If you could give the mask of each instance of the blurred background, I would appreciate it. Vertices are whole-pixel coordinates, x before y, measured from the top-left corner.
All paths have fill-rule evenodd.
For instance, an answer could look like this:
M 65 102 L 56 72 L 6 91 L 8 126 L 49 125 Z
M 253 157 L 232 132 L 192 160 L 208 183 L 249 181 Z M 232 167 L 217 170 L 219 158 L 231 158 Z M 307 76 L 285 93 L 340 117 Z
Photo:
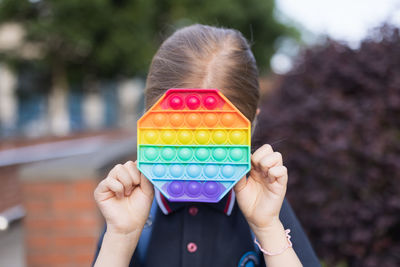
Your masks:
M 163 40 L 179 27 L 196 23 L 236 28 L 250 40 L 260 70 L 262 95 L 261 112 L 253 141 L 254 147 L 267 142 L 283 153 L 290 177 L 288 197 L 312 242 L 323 266 L 400 266 L 400 2 L 396 0 L 341 0 L 331 1 L 309 0 L 203 0 L 84 0 L 0 0 L 0 266 L 88 266 L 92 260 L 96 241 L 102 226 L 102 220 L 92 199 L 92 192 L 99 181 L 114 164 L 136 157 L 136 121 L 143 111 L 143 91 L 147 71 L 152 57 Z

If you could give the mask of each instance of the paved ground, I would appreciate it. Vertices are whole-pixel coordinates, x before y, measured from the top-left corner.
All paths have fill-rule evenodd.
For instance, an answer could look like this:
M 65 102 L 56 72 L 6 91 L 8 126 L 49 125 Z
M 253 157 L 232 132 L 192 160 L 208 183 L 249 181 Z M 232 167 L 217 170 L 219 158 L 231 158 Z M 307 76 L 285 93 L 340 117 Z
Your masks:
M 21 222 L 17 222 L 12 224 L 8 230 L 4 231 L 0 231 L 0 266 L 9 267 L 25 267 L 24 256 L 23 233 L 23 228 Z

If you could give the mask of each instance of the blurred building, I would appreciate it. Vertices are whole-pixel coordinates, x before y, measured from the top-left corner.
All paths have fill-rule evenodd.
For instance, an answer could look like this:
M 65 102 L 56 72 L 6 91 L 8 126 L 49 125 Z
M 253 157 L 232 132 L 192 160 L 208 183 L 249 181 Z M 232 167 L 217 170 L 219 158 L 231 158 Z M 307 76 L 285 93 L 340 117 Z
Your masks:
M 97 239 L 103 225 L 102 218 L 98 212 L 93 197 L 93 191 L 98 183 L 115 164 L 136 159 L 136 140 L 134 131 L 109 130 L 77 134 L 72 134 L 67 137 L 50 137 L 33 139 L 17 140 L 5 143 L 0 141 L 0 266 L 88 266 L 92 260 Z
M 100 82 L 87 90 L 70 90 L 66 92 L 56 93 L 37 92 L 33 93 L 20 91 L 26 90 L 22 85 L 29 82 L 29 77 L 15 74 L 4 63 L 0 67 L 0 138 L 6 138 L 19 136 L 28 137 L 38 137 L 48 135 L 55 135 L 60 136 L 87 130 L 97 130 L 113 128 L 120 128 L 131 129 L 135 127 L 137 118 L 143 108 L 143 92 L 144 84 L 142 80 L 136 79 L 117 81 Z
M 125 80 L 97 81 L 91 82 L 90 85 L 74 84 L 69 85 L 69 90 L 58 90 L 58 88 L 46 88 L 51 86 L 50 77 L 47 77 L 33 68 L 27 67 L 17 73 L 4 62 L 0 62 L 0 138 L 6 138 L 18 136 L 31 137 L 37 137 L 47 135 L 64 135 L 74 132 L 88 130 L 97 130 L 117 127 L 131 129 L 135 127 L 137 116 L 143 108 L 143 95 L 144 81 L 138 78 Z M 18 24 L 8 24 L 0 25 L 0 52 L 17 50 L 22 58 L 30 59 L 39 56 L 40 49 L 28 43 L 21 43 L 25 32 Z

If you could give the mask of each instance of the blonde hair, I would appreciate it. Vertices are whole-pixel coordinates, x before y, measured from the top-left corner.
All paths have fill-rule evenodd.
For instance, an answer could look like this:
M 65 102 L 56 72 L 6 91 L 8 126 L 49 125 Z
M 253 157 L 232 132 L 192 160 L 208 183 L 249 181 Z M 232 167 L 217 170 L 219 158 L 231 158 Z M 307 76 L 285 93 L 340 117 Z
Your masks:
M 258 71 L 254 57 L 247 41 L 239 31 L 231 29 L 220 28 L 196 24 L 178 30 L 163 42 L 152 61 L 147 79 L 145 92 L 146 104 L 146 110 L 150 107 L 170 88 L 214 88 L 219 89 L 251 122 L 255 118 L 259 97 Z

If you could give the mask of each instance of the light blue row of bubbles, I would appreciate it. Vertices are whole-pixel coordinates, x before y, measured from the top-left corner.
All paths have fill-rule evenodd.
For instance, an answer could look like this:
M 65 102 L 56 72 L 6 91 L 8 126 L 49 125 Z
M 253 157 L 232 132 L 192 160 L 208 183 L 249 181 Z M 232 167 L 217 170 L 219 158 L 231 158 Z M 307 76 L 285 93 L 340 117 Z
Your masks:
M 170 178 L 174 179 L 179 178 L 200 179 L 198 180 L 207 179 L 216 179 L 220 178 L 231 179 L 242 178 L 237 175 L 244 175 L 248 165 L 235 165 L 225 164 L 227 165 L 207 164 L 203 165 L 199 164 L 145 164 L 140 165 L 146 170 L 146 173 L 150 174 L 154 178 Z

